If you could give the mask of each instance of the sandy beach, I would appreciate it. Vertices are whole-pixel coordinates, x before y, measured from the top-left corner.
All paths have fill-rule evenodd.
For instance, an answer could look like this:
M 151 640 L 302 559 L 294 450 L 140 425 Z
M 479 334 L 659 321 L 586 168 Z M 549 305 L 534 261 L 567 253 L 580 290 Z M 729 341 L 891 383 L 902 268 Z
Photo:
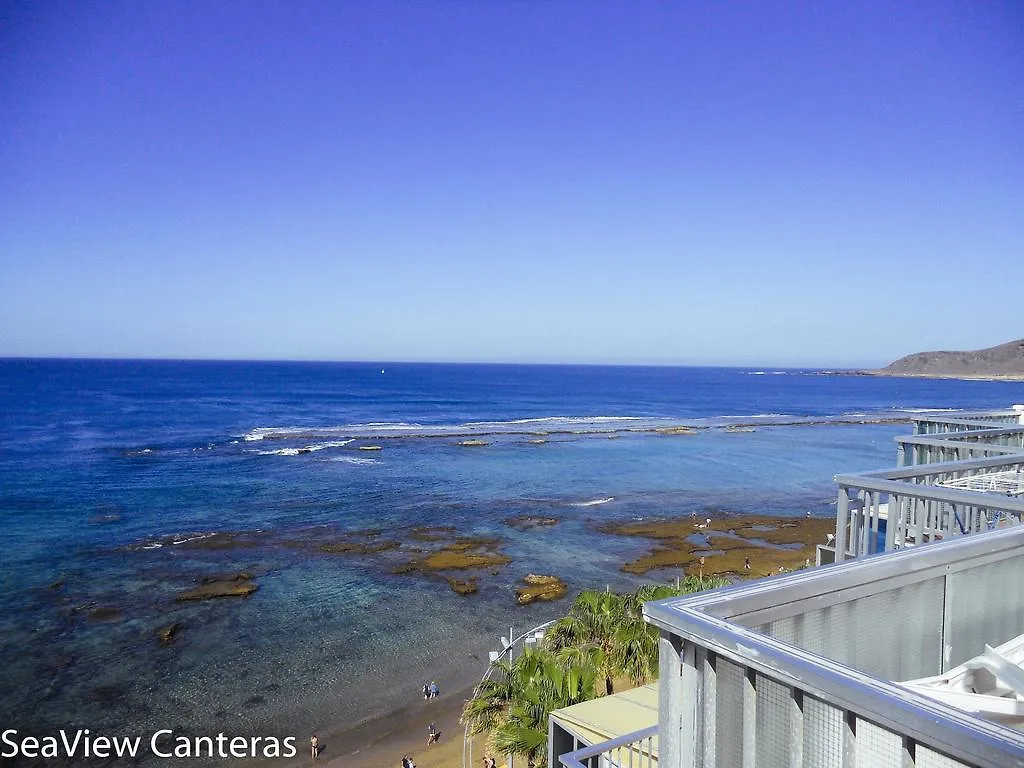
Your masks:
M 733 579 L 769 576 L 778 572 L 780 565 L 791 571 L 814 557 L 814 544 L 824 540 L 824 532 L 833 530 L 834 522 L 831 518 L 783 518 L 753 515 L 733 515 L 703 523 L 688 517 L 615 526 L 615 533 L 650 540 L 652 551 L 622 568 L 643 573 L 668 568 L 673 572 L 723 574 Z M 459 723 L 460 715 L 486 665 L 476 660 L 460 671 L 461 680 L 438 680 L 442 693 L 437 699 L 425 700 L 414 687 L 406 703 L 386 713 L 351 726 L 345 723 L 331 724 L 317 733 L 322 748 L 317 761 L 312 761 L 306 736 L 299 739 L 303 749 L 300 758 L 290 761 L 289 766 L 330 766 L 336 768 L 400 768 L 403 755 L 411 756 L 418 768 L 463 768 L 463 728 Z M 475 739 L 469 768 L 480 768 L 487 751 L 483 737 Z M 441 734 L 440 742 L 427 746 L 429 724 L 433 722 Z M 716 552 L 707 555 L 703 568 L 698 565 L 703 545 Z M 706 545 L 695 544 L 691 539 L 696 531 L 709 540 Z M 742 568 L 745 556 L 752 560 L 750 571 Z M 558 602 L 567 611 L 570 600 Z M 452 690 L 446 690 L 446 682 L 452 682 Z M 499 766 L 505 763 L 498 754 Z
M 411 756 L 418 768 L 461 768 L 463 756 L 463 727 L 458 723 L 464 702 L 472 695 L 472 687 L 442 694 L 435 700 L 426 701 L 421 698 L 386 716 L 368 721 L 354 728 L 319 734 L 322 746 L 321 754 L 315 765 L 336 768 L 400 768 L 403 755 Z M 428 727 L 432 721 L 441 733 L 440 742 L 427 746 Z M 474 750 L 474 760 L 481 763 L 484 755 L 482 740 L 478 740 Z M 310 757 L 299 765 L 313 765 Z

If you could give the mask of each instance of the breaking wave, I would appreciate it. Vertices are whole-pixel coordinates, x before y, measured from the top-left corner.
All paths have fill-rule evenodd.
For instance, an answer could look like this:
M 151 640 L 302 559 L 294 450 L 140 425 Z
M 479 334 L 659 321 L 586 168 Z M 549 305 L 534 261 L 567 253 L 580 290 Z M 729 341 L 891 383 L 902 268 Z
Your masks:
M 258 455 L 270 455 L 293 456 L 311 453 L 330 448 L 342 447 L 352 442 L 352 439 L 344 439 L 346 440 L 331 441 L 309 445 L 301 447 L 288 447 L 272 450 L 258 451 Z
M 602 505 L 614 501 L 614 497 L 606 497 L 608 498 L 603 498 L 579 502 L 573 502 L 569 504 L 569 506 L 578 507 L 586 507 Z

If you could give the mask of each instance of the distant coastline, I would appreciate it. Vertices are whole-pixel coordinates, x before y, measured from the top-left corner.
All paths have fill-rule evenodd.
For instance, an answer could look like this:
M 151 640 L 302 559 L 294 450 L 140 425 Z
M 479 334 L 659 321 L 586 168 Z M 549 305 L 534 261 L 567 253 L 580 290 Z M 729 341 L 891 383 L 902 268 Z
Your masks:
M 984 349 L 968 351 L 935 351 L 914 353 L 895 361 L 882 369 L 861 371 L 860 374 L 876 376 L 1004 381 L 1024 381 L 1024 338 Z
M 923 373 L 895 372 L 884 369 L 876 370 L 851 371 L 846 375 L 860 375 L 880 377 L 904 378 L 949 379 L 971 381 L 1024 381 L 1024 373 L 1014 374 L 978 374 L 936 373 Z

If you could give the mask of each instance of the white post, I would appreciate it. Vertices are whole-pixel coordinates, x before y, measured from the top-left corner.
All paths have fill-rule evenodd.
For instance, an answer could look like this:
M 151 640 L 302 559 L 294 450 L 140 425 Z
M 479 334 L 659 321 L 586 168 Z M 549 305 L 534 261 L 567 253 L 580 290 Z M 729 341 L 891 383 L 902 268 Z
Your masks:
M 508 637 L 509 645 L 508 643 L 509 665 L 511 666 L 513 659 L 513 646 L 515 637 L 513 633 L 513 627 L 510 626 Z M 507 757 L 507 768 L 514 768 L 513 761 L 513 757 L 510 753 Z

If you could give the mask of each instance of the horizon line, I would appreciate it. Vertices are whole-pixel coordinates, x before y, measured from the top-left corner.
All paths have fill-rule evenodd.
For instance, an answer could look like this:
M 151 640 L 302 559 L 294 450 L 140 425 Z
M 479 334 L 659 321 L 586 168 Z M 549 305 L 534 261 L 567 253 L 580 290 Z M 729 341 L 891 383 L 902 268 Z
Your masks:
M 190 357 L 167 356 L 139 357 L 77 355 L 0 355 L 0 361 L 66 361 L 111 362 L 171 362 L 194 363 L 266 363 L 329 364 L 402 365 L 482 365 L 505 366 L 594 367 L 661 368 L 712 368 L 843 371 L 877 370 L 869 366 L 807 364 L 803 365 L 768 363 L 709 363 L 653 362 L 518 361 L 470 360 L 392 360 L 300 358 Z

